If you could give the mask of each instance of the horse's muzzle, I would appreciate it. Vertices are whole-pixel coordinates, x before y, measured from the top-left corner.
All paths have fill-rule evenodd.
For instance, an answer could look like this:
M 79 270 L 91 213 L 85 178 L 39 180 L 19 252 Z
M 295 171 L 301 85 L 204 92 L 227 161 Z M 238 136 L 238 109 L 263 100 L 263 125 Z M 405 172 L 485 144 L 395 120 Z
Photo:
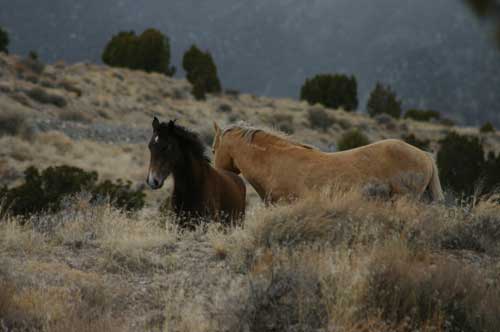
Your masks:
M 146 182 L 151 189 L 155 190 L 160 188 L 163 186 L 164 180 L 159 180 L 157 177 L 153 176 L 150 174 L 147 179 Z

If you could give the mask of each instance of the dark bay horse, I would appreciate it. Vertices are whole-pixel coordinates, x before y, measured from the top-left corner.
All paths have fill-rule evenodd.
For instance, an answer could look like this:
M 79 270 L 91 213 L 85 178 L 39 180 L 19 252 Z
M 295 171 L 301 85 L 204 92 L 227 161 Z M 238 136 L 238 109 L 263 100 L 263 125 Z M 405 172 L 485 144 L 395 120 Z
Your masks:
M 237 175 L 228 171 L 213 168 L 205 154 L 205 148 L 198 135 L 177 124 L 173 121 L 162 123 L 155 117 L 152 124 L 153 128 L 153 134 L 149 144 L 151 158 L 147 180 L 147 184 L 153 189 L 161 188 L 166 178 L 171 174 L 173 175 L 174 185 L 172 200 L 173 210 L 178 217 L 181 225 L 188 226 L 210 219 L 226 223 L 243 218 L 245 212 L 246 188 L 242 179 Z

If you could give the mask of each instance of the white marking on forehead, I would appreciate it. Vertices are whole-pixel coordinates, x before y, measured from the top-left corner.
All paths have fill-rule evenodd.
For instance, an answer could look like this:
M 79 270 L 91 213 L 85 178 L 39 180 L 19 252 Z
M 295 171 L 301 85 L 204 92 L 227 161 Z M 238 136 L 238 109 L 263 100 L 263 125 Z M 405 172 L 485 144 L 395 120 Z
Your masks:
M 159 139 L 159 135 L 158 135 L 154 138 L 154 142 L 157 143 L 158 143 Z

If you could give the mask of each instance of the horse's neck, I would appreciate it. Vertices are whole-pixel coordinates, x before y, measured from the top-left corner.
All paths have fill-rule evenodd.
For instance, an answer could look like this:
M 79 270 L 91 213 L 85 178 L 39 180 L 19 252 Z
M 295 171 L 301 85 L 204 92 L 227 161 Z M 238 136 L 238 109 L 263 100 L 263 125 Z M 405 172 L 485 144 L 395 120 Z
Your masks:
M 203 194 L 203 190 L 209 166 L 206 161 L 195 160 L 192 156 L 188 155 L 183 163 L 179 165 L 175 168 L 173 173 L 174 185 L 173 202 L 177 210 L 184 209 L 189 210 L 196 209 L 201 200 L 200 198 Z
M 249 143 L 241 141 L 236 141 L 232 148 L 232 154 L 235 165 L 241 172 L 242 174 L 258 192 L 261 197 L 269 190 L 268 185 L 269 183 L 268 178 L 273 172 L 274 164 L 276 160 L 276 155 L 280 153 L 279 149 L 273 145 L 266 146 L 260 143 Z

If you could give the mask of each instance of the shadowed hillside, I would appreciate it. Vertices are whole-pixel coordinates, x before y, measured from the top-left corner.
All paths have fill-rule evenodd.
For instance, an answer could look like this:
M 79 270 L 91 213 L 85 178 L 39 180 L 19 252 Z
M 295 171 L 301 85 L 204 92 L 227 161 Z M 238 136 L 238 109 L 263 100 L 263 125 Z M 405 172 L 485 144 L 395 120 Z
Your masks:
M 0 214 L 0 331 L 375 331 L 497 331 L 499 326 L 500 299 L 500 207 L 497 195 L 469 201 L 451 200 L 444 205 L 429 205 L 403 197 L 386 202 L 355 192 L 330 190 L 314 193 L 294 203 L 265 207 L 251 191 L 245 223 L 225 228 L 214 223 L 191 231 L 179 229 L 170 211 L 157 209 L 170 196 L 170 184 L 156 192 L 147 191 L 146 208 L 133 212 L 120 211 L 105 201 L 95 201 L 82 193 L 64 200 L 61 210 L 24 217 Z M 23 183 L 23 172 L 28 166 L 45 167 L 64 164 L 98 172 L 101 179 L 124 179 L 132 181 L 135 188 L 143 188 L 149 160 L 147 147 L 153 115 L 165 120 L 173 119 L 199 133 L 208 146 L 213 142 L 212 120 L 223 126 L 242 121 L 258 126 L 275 127 L 292 135 L 297 140 L 330 152 L 346 143 L 344 133 L 363 133 L 369 141 L 413 135 L 420 140 L 429 140 L 429 150 L 436 152 L 438 141 L 451 131 L 482 136 L 486 151 L 500 151 L 500 134 L 493 132 L 480 133 L 476 127 L 460 128 L 442 124 L 344 112 L 289 99 L 264 98 L 234 91 L 208 96 L 204 102 L 194 100 L 189 83 L 161 75 L 81 63 L 69 66 L 62 63 L 48 65 L 14 56 L 0 55 L 0 187 Z

